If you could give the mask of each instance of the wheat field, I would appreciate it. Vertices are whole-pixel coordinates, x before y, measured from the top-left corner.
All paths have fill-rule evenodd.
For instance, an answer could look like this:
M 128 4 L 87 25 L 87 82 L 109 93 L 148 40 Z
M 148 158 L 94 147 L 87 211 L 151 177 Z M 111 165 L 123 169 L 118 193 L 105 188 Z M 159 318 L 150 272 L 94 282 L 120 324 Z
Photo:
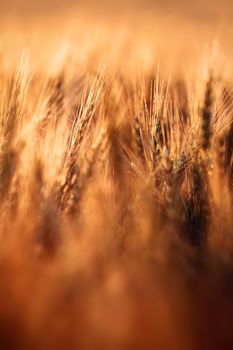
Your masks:
M 2 17 L 0 37 L 0 283 L 0 349 L 5 350 L 96 350 L 233 349 L 233 301 L 233 84 L 232 53 L 230 45 L 232 30 L 230 21 L 198 20 L 169 14 L 160 10 L 156 13 L 136 14 L 127 20 L 84 12 L 80 15 L 62 11 L 48 16 L 30 13 L 19 17 L 7 14 Z

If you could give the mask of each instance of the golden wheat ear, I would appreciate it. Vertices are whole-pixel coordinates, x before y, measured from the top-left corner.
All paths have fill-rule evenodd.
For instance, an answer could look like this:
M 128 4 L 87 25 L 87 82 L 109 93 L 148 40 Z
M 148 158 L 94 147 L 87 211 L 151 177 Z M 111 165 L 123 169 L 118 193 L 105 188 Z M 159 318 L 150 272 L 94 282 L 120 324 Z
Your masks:
M 203 150 L 207 150 L 209 147 L 212 134 L 211 125 L 212 114 L 213 98 L 212 94 L 213 88 L 213 79 L 214 78 L 210 77 L 208 82 L 207 82 L 205 94 L 204 105 L 202 111 L 202 146 Z
M 25 113 L 24 108 L 29 85 L 28 68 L 27 62 L 23 56 L 15 69 L 8 78 L 3 87 L 6 90 L 4 96 L 5 96 L 1 113 L 1 141 L 0 164 L 0 195 L 3 199 L 10 189 L 11 181 L 17 169 L 18 158 L 19 154 L 19 148 L 16 150 L 16 142 L 17 134 L 21 125 Z

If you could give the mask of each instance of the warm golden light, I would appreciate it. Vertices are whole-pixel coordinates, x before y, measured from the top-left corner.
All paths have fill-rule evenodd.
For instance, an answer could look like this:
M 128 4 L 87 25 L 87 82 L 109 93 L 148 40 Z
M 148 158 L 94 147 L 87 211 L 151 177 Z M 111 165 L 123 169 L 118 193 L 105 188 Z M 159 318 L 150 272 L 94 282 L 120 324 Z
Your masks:
M 232 1 L 200 1 L 169 0 L 163 1 L 95 1 L 56 0 L 50 1 L 8 0 L 0 3 L 0 270 L 0 349 L 7 350 L 156 350 L 232 349 L 233 345 L 232 327 L 233 321 L 233 222 L 232 211 L 233 189 L 233 98 Z

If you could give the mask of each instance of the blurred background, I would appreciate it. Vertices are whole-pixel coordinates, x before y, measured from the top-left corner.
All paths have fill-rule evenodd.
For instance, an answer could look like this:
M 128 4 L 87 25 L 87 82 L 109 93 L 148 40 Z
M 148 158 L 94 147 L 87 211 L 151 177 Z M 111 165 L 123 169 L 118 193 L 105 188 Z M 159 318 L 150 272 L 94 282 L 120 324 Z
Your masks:
M 39 68 L 48 66 L 49 51 L 57 53 L 60 47 L 62 52 L 66 51 L 65 47 L 69 47 L 76 57 L 83 56 L 83 61 L 87 60 L 87 51 L 93 51 L 92 55 L 97 62 L 99 57 L 110 53 L 111 57 L 115 57 L 116 65 L 120 65 L 117 58 L 120 51 L 123 57 L 138 54 L 149 68 L 149 61 L 158 62 L 160 59 L 160 65 L 166 66 L 168 72 L 186 69 L 188 62 L 195 62 L 200 55 L 206 51 L 210 54 L 212 47 L 217 47 L 225 63 L 228 59 L 230 68 L 233 57 L 232 43 L 233 31 L 233 0 L 91 0 L 0 0 L 0 54 L 9 51 L 19 51 L 23 48 L 29 49 L 34 62 L 38 61 Z M 13 53 L 7 56 L 6 63 L 10 62 L 8 57 L 14 57 Z M 53 57 L 50 62 L 55 62 Z M 220 63 L 220 54 L 218 59 Z
M 0 6 L 1 14 L 9 13 L 20 14 L 28 12 L 30 13 L 35 12 L 50 13 L 58 12 L 62 10 L 71 8 L 72 10 L 77 9 L 77 11 L 85 9 L 91 12 L 114 13 L 115 15 L 127 12 L 129 14 L 138 11 L 150 12 L 153 11 L 161 10 L 165 12 L 183 14 L 189 17 L 193 17 L 200 20 L 216 19 L 223 15 L 227 19 L 232 19 L 233 11 L 233 0 L 197 0 L 193 1 L 185 0 L 126 0 L 128 1 L 120 0 L 7 0 L 0 0 Z

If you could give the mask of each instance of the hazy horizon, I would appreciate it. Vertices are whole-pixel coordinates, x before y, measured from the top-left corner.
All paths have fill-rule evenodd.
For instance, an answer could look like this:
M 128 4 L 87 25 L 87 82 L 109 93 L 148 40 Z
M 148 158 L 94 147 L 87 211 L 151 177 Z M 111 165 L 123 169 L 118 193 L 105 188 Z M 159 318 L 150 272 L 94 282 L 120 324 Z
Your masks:
M 110 1 L 104 0 L 99 0 L 95 1 L 91 0 L 55 0 L 49 1 L 43 0 L 39 1 L 21 0 L 10 0 L 6 2 L 0 1 L 0 9 L 2 14 L 9 13 L 20 14 L 28 12 L 41 12 L 50 14 L 64 9 L 75 8 L 79 9 L 84 8 L 91 12 L 100 11 L 98 12 L 111 11 L 111 10 L 115 13 L 134 12 L 135 10 L 154 11 L 158 9 L 168 12 L 178 14 L 184 14 L 188 16 L 193 16 L 200 19 L 217 18 L 223 15 L 231 19 L 233 16 L 233 3 L 229 0 L 207 0 L 205 1 L 197 0 L 191 3 L 184 0 L 145 0 L 147 1 L 139 0 L 130 0 L 126 2 L 122 0 L 114 0 Z

